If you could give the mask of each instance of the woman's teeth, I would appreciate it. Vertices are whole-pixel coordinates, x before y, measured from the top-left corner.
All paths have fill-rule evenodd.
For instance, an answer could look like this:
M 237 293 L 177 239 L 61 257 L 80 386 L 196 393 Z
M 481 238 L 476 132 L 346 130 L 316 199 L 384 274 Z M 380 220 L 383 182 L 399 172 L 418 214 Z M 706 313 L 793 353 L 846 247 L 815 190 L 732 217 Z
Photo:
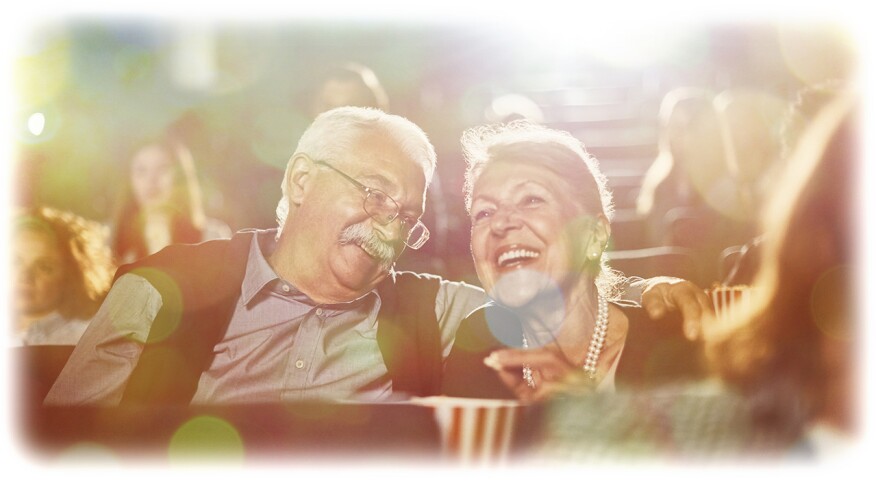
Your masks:
M 540 255 L 536 252 L 522 249 L 511 250 L 500 255 L 497 262 L 500 267 L 527 259 L 537 258 Z

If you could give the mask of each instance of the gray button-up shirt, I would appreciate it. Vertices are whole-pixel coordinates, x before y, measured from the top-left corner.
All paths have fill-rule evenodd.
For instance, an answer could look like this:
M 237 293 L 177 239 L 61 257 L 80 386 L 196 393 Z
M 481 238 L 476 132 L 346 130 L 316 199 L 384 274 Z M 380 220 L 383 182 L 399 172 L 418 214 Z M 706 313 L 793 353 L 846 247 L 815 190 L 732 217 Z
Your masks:
M 392 385 L 376 339 L 380 298 L 375 290 L 349 303 L 325 305 L 315 303 L 275 273 L 265 258 L 275 245 L 269 234 L 253 236 L 240 295 L 227 331 L 215 348 L 213 362 L 200 378 L 192 404 L 273 402 L 324 399 L 370 401 L 389 400 L 392 394 Z M 118 279 L 44 401 L 47 405 L 118 404 L 138 359 L 152 323 L 162 304 L 160 294 L 142 277 L 129 273 Z M 444 357 L 448 356 L 460 321 L 487 299 L 480 288 L 463 283 L 442 280 L 434 304 L 439 324 Z

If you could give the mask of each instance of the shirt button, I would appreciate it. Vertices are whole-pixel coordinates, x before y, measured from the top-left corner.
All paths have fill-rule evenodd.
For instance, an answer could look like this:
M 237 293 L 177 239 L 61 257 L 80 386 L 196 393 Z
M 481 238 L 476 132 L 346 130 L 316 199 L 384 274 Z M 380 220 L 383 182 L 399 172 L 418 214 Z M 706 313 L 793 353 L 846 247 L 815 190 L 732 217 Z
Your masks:
M 288 284 L 283 284 L 281 290 L 287 293 L 289 293 L 291 289 Z
M 316 312 L 317 316 L 323 316 L 324 312 L 325 311 L 321 308 L 317 308 Z
M 301 369 L 305 366 L 305 362 L 304 361 L 299 359 L 295 363 L 295 367 L 299 369 Z

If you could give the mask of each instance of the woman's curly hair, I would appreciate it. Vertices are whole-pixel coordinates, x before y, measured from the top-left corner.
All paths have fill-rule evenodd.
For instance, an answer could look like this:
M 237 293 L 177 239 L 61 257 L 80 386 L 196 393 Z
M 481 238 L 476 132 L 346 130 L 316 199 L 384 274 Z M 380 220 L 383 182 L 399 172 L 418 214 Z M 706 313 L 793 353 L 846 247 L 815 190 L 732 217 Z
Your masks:
M 66 318 L 88 319 L 94 315 L 110 288 L 115 270 L 111 251 L 107 242 L 108 236 L 108 229 L 99 223 L 65 211 L 45 206 L 30 208 L 17 215 L 13 231 L 30 230 L 47 233 L 57 242 L 64 260 L 67 275 L 65 295 L 57 311 Z

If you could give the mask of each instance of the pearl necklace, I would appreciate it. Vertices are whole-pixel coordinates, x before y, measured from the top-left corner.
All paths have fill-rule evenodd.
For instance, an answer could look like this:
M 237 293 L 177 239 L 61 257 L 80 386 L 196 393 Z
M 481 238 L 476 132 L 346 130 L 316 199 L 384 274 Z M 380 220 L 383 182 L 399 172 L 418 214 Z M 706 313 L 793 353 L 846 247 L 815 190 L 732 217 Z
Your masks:
M 603 349 L 608 326 L 608 301 L 602 296 L 597 293 L 597 316 L 586 359 L 583 368 L 589 379 L 595 382 L 596 376 L 598 359 Z M 531 366 L 525 363 L 522 368 L 522 375 L 524 380 L 530 388 L 535 389 L 536 385 L 533 379 Z M 524 349 L 528 348 L 528 341 L 524 332 L 522 345 Z

